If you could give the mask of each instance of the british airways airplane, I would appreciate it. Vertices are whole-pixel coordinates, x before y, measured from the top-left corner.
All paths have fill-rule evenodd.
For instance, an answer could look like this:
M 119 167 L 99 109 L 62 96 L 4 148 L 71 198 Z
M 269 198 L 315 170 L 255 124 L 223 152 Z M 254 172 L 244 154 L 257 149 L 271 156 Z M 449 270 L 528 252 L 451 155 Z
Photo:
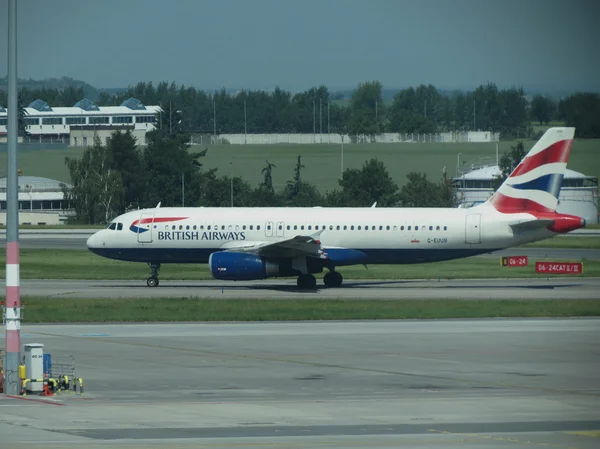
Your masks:
M 93 253 L 116 260 L 147 263 L 152 270 L 146 284 L 151 287 L 159 286 L 158 273 L 162 263 L 207 263 L 214 279 L 235 281 L 297 276 L 297 286 L 302 289 L 315 289 L 316 280 L 313 274 L 328 270 L 322 279 L 327 287 L 341 287 L 343 279 L 336 267 L 361 264 L 414 264 L 463 258 L 541 240 L 586 226 L 584 218 L 556 213 L 559 194 L 574 136 L 574 128 L 550 128 L 533 147 L 510 176 L 487 202 L 471 208 L 244 208 L 160 207 L 129 212 L 114 219 L 107 228 L 97 232 L 88 239 L 87 246 Z

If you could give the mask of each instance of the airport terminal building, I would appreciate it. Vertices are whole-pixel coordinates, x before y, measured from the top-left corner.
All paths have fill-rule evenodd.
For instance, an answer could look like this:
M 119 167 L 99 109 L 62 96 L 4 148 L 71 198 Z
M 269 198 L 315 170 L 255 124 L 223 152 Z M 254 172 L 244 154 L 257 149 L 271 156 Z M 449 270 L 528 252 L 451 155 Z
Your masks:
M 25 109 L 25 123 L 31 136 L 27 139 L 31 142 L 60 142 L 72 146 L 89 146 L 93 144 L 94 135 L 99 136 L 103 144 L 113 131 L 119 129 L 130 129 L 140 145 L 145 145 L 145 134 L 154 129 L 157 114 L 161 111 L 160 106 L 145 106 L 139 100 L 132 98 L 126 100 L 118 106 L 98 106 L 91 100 L 84 98 L 76 103 L 73 107 L 54 107 L 39 99 L 32 102 Z M 0 143 L 6 142 L 7 130 L 7 110 L 0 105 Z
M 585 218 L 588 224 L 595 224 L 599 222 L 598 211 L 598 178 L 567 169 L 562 184 L 557 211 Z M 470 207 L 486 201 L 494 192 L 494 179 L 501 175 L 501 171 L 497 165 L 493 165 L 473 170 L 453 179 L 453 184 L 456 190 L 460 207 Z

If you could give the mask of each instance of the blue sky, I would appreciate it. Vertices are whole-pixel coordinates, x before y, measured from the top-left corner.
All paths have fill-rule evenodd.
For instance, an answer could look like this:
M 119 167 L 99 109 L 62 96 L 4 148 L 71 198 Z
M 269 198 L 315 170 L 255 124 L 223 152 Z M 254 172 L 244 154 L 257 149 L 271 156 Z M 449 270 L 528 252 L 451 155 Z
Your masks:
M 18 77 L 38 79 L 67 76 L 86 81 L 96 87 L 123 87 L 141 81 L 172 81 L 201 88 L 235 87 L 268 89 L 278 85 L 287 89 L 298 90 L 321 84 L 334 88 L 351 88 L 361 81 L 376 80 L 391 88 L 430 83 L 442 88 L 470 88 L 489 81 L 505 86 L 535 86 L 563 90 L 600 90 L 600 64 L 598 60 L 600 1 L 586 0 L 385 0 L 109 0 L 96 1 L 67 0 L 18 0 L 19 59 Z M 0 74 L 6 74 L 6 22 L 0 26 Z M 0 0 L 0 20 L 6 21 L 8 0 Z

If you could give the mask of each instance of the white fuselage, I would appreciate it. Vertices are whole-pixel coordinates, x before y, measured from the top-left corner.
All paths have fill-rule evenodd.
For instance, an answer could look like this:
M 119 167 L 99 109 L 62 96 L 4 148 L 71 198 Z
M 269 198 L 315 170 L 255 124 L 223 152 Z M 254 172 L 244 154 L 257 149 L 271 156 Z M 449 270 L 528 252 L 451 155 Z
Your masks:
M 211 253 L 264 242 L 275 242 L 299 236 L 311 236 L 320 241 L 331 265 L 336 266 L 364 263 L 382 263 L 397 264 L 431 262 L 471 256 L 550 237 L 555 234 L 544 228 L 514 235 L 510 224 L 536 218 L 528 214 L 503 214 L 486 204 L 471 208 L 286 208 L 157 208 L 129 212 L 114 219 L 109 227 L 94 234 L 88 241 L 88 248 L 98 254 L 112 259 L 157 263 L 206 263 Z M 361 257 L 356 257 L 355 252 L 360 252 Z

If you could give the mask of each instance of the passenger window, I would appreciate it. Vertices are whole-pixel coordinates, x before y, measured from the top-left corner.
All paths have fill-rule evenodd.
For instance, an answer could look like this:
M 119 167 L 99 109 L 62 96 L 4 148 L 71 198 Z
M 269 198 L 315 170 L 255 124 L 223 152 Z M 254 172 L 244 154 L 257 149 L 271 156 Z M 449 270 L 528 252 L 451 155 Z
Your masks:
M 319 228 L 319 226 L 317 225 L 315 225 L 315 230 L 318 230 Z
M 411 226 L 408 226 L 407 230 L 410 231 L 411 230 Z
M 243 225 L 242 228 L 242 230 L 246 230 L 246 225 Z
M 290 224 L 289 226 L 288 224 L 286 228 L 288 229 L 286 230 L 288 230 L 292 229 L 291 228 Z
M 236 225 L 235 228 L 236 231 L 239 231 L 240 227 L 239 225 Z
M 354 230 L 354 226 L 352 225 L 350 229 L 353 230 Z
M 221 228 L 223 230 L 225 230 L 225 225 L 222 225 Z
M 311 230 L 312 228 L 312 226 L 310 225 L 308 225 L 308 230 Z
M 297 230 L 298 228 L 298 226 L 296 225 L 294 225 L 294 230 Z
M 440 230 L 440 226 L 436 226 L 436 230 L 439 231 Z
M 179 230 L 182 230 L 183 229 L 183 225 L 179 225 Z
M 253 225 L 250 225 L 249 228 L 251 230 L 253 230 Z
M 369 230 L 369 226 L 365 226 L 365 230 L 368 231 Z
M 444 231 L 448 230 L 447 229 L 447 226 L 444 226 Z
M 233 227 L 232 225 L 229 225 L 228 228 L 229 231 L 232 231 Z
M 267 230 L 271 230 L 271 225 L 267 225 Z
M 395 232 L 397 230 L 397 226 L 394 226 L 393 229 Z
M 207 230 L 211 230 L 211 225 L 208 225 L 207 228 Z
M 279 225 L 278 228 L 279 230 L 283 230 L 283 226 L 281 225 Z
M 418 231 L 419 230 L 419 226 L 415 226 L 415 231 Z
M 433 230 L 433 226 L 429 226 L 429 229 L 430 231 Z
M 197 229 L 197 225 L 193 225 L 193 230 L 196 230 Z
M 383 230 L 383 226 L 379 226 L 379 230 Z
M 118 223 L 117 226 L 117 230 L 120 231 L 123 229 L 123 225 L 122 223 Z
M 390 230 L 390 226 L 388 226 L 390 225 L 386 226 L 386 230 L 390 231 L 388 230 Z
M 361 230 L 361 226 L 357 226 L 357 230 Z
M 256 229 L 259 230 L 260 230 L 260 225 L 257 225 Z
M 304 225 L 301 225 L 301 228 L 299 229 L 304 230 Z

